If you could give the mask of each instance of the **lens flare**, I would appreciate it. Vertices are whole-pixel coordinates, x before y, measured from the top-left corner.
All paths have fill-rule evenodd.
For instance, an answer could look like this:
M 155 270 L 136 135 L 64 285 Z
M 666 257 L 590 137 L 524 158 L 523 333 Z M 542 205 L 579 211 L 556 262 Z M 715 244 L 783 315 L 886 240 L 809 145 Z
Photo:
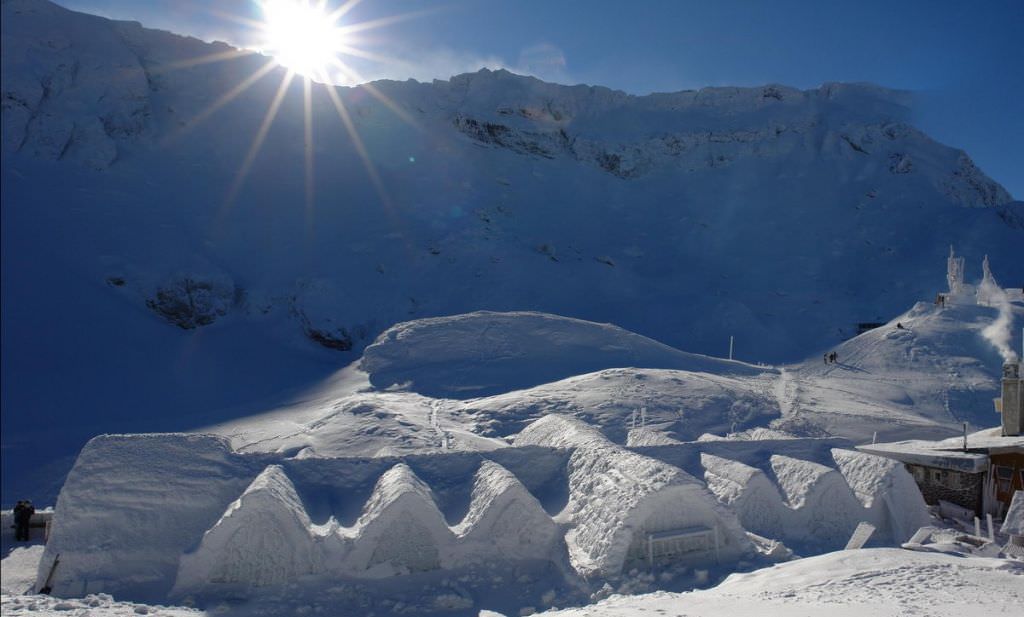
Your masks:
M 301 75 L 323 79 L 327 68 L 346 47 L 344 33 L 337 25 L 338 14 L 327 14 L 322 3 L 314 4 L 301 0 L 265 0 L 261 6 L 265 22 L 263 28 L 266 38 L 263 51 L 274 56 L 279 64 Z

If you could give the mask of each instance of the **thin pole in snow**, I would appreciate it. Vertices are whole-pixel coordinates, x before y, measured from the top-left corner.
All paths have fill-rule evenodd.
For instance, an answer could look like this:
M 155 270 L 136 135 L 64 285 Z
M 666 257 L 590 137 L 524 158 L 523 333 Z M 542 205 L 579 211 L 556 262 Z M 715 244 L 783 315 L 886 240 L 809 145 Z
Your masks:
M 730 360 L 734 359 L 733 358 L 734 336 L 730 335 L 729 353 L 728 358 Z
M 876 444 L 877 442 L 877 431 L 874 431 L 873 433 L 872 444 Z
M 967 450 L 967 424 L 965 421 L 963 424 L 963 451 L 966 452 Z

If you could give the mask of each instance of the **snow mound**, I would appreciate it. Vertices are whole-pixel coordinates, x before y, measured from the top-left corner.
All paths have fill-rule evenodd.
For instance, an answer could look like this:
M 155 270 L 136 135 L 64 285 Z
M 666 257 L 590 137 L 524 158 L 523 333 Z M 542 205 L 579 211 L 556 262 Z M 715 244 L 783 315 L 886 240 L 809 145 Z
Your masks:
M 782 538 L 787 536 L 790 511 L 784 505 L 783 498 L 778 489 L 763 471 L 749 465 L 703 452 L 700 457 L 708 488 L 719 500 L 733 511 L 745 529 L 767 538 Z
M 442 550 L 454 544 L 454 538 L 434 500 L 431 491 L 416 475 L 408 465 L 399 463 L 384 473 L 378 481 L 356 524 L 354 534 L 345 534 L 352 538 L 351 549 L 345 557 L 344 568 L 368 577 L 383 577 L 439 569 L 442 565 Z
M 786 499 L 786 505 L 792 509 L 794 514 L 791 518 L 789 541 L 812 543 L 816 546 L 836 548 L 843 546 L 858 523 L 865 519 L 866 513 L 839 471 L 814 462 L 797 459 L 782 455 L 771 455 L 770 462 L 777 483 Z
M 682 442 L 669 436 L 663 432 L 644 427 L 631 429 L 627 434 L 626 447 L 632 447 L 675 445 L 682 443 Z
M 237 584 L 263 586 L 283 583 L 304 575 L 313 574 L 322 571 L 322 560 L 316 540 L 311 532 L 312 524 L 294 487 L 281 466 L 271 464 L 249 486 L 238 500 L 233 502 L 213 528 L 206 532 L 197 550 L 182 557 L 174 593 L 178 595 L 199 589 L 208 584 Z
M 558 541 L 558 527 L 537 500 L 513 474 L 497 463 L 484 460 L 475 474 L 468 513 L 453 530 L 459 539 L 459 552 L 463 560 L 478 559 L 482 561 L 548 558 Z
M 363 352 L 362 367 L 370 376 L 371 383 L 378 388 L 402 385 L 422 394 L 460 398 L 487 395 L 521 389 L 607 368 L 626 367 L 666 368 L 732 374 L 757 374 L 758 369 L 739 363 L 683 352 L 616 326 L 534 312 L 496 312 L 480 311 L 456 316 L 424 319 L 397 324 L 384 332 Z
M 721 432 L 769 423 L 781 415 L 779 404 L 769 385 L 778 374 L 774 369 L 758 368 L 756 375 L 736 375 L 664 369 L 612 368 L 567 378 L 528 389 L 465 401 L 461 408 L 492 436 L 502 436 L 519 431 L 528 423 L 549 414 L 570 414 L 600 428 L 614 443 L 628 443 L 627 427 L 641 425 L 641 408 L 646 421 L 644 428 L 658 431 L 673 439 L 684 441 L 694 439 L 706 432 Z
M 876 527 L 876 532 L 897 545 L 909 539 L 919 528 L 928 524 L 930 519 L 927 506 L 914 480 L 902 463 L 888 458 L 842 449 L 832 449 L 832 455 L 845 480 L 866 510 L 867 520 Z
M 568 416 L 554 415 L 547 415 L 535 421 L 515 437 L 515 446 L 538 446 L 558 448 L 572 448 L 584 446 L 597 447 L 609 446 L 613 444 L 596 428 L 580 420 Z

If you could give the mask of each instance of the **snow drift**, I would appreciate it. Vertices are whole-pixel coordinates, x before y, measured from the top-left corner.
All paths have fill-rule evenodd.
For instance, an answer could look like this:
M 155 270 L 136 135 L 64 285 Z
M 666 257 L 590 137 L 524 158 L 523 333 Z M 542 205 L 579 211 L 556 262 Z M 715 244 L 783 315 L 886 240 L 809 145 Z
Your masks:
M 364 351 L 361 366 L 370 376 L 371 383 L 380 389 L 401 383 L 422 394 L 460 398 L 498 393 L 534 386 L 601 369 L 623 367 L 650 367 L 745 375 L 757 374 L 758 370 L 743 364 L 679 351 L 661 343 L 614 326 L 540 313 L 524 312 L 476 312 L 457 316 L 423 319 L 398 324 L 388 329 Z

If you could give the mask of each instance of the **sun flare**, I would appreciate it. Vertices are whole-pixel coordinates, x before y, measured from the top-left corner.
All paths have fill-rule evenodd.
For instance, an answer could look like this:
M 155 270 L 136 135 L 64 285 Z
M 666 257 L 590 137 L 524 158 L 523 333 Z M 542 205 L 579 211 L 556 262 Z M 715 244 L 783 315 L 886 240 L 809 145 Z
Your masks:
M 279 64 L 303 76 L 326 79 L 328 68 L 337 62 L 337 57 L 345 48 L 343 30 L 336 25 L 340 15 L 326 13 L 324 2 L 311 2 L 307 0 L 264 0 L 261 4 L 263 14 L 265 38 L 264 50 L 275 57 Z

